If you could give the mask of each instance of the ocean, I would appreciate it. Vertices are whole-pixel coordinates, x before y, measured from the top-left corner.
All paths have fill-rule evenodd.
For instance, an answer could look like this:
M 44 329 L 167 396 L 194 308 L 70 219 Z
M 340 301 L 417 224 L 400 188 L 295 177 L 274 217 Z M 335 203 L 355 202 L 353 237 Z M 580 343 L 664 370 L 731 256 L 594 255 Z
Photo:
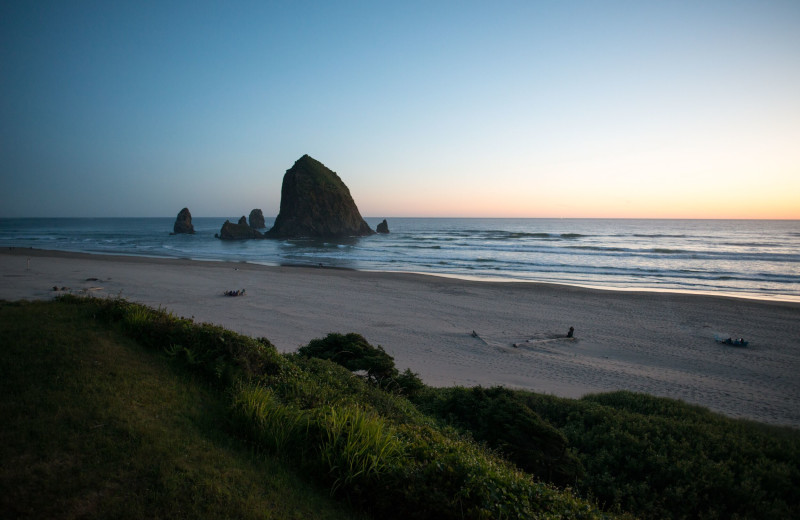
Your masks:
M 256 264 L 324 266 L 377 271 L 413 272 L 480 280 L 555 283 L 608 289 L 687 292 L 800 302 L 800 221 L 578 219 L 387 218 L 391 234 L 340 240 L 277 240 L 223 241 L 215 238 L 226 218 L 194 217 L 195 235 L 170 235 L 175 217 L 165 218 L 110 218 L 0 219 L 0 247 L 27 247 L 89 253 L 247 262 Z M 383 219 L 365 218 L 373 229 Z

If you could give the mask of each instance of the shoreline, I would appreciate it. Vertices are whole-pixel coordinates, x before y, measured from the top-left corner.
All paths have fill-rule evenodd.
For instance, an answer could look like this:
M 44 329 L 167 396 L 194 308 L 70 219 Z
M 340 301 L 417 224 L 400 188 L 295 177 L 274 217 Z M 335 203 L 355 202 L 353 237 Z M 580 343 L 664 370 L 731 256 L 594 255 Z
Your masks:
M 67 258 L 117 257 L 123 259 L 140 260 L 154 263 L 163 261 L 170 262 L 189 262 L 243 265 L 264 268 L 276 268 L 323 269 L 369 273 L 380 273 L 416 276 L 425 276 L 479 283 L 545 285 L 559 287 L 568 287 L 586 290 L 641 294 L 669 294 L 725 298 L 767 302 L 800 303 L 800 298 L 788 295 L 772 296 L 764 294 L 671 289 L 618 287 L 575 283 L 493 277 L 466 276 L 457 274 L 416 271 L 400 271 L 359 269 L 348 267 L 330 265 L 316 266 L 308 264 L 276 263 L 263 263 L 217 259 L 139 255 L 118 253 L 90 252 L 35 248 L 13 247 L 0 248 L 0 254 L 6 253 L 14 255 L 43 256 L 55 256 Z
M 593 288 L 538 282 L 468 280 L 432 274 L 365 271 L 329 267 L 275 266 L 239 262 L 114 255 L 6 247 L 0 251 L 1 300 L 48 299 L 65 291 L 53 291 L 54 286 L 71 288 L 66 292 L 104 297 L 120 296 L 202 322 L 214 323 L 251 336 L 268 338 L 280 351 L 288 352 L 330 332 L 357 332 L 392 355 L 399 370 L 410 368 L 431 386 L 504 386 L 575 398 L 590 393 L 627 390 L 680 399 L 731 416 L 800 428 L 800 306 L 800 302 L 752 299 L 726 295 Z M 734 348 L 717 345 L 712 335 L 722 333 L 750 340 L 749 348 Z M 224 290 L 247 289 L 245 297 L 223 297 Z M 571 325 L 575 327 L 575 341 L 561 341 Z

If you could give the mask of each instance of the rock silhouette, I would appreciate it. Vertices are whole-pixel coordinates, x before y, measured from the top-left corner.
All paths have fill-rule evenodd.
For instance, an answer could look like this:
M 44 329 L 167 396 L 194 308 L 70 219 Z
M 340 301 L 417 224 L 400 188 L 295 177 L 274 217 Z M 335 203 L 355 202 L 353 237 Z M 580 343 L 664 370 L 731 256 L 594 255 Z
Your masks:
M 266 228 L 265 220 L 261 209 L 254 209 L 250 212 L 249 219 L 249 223 L 250 227 L 257 229 L 261 229 Z
M 221 229 L 220 233 L 215 236 L 218 238 L 224 240 L 238 240 L 260 238 L 264 238 L 263 234 L 249 226 L 245 217 L 243 215 L 236 224 L 226 220 Z
M 377 233 L 386 234 L 390 233 L 389 232 L 388 224 L 386 219 L 385 218 L 382 222 L 377 225 L 376 229 Z
M 195 232 L 193 227 L 191 214 L 188 208 L 183 208 L 178 214 L 175 222 L 173 228 L 173 234 L 194 234 Z
M 309 156 L 304 154 L 284 175 L 281 193 L 280 211 L 274 225 L 265 235 L 269 238 L 313 237 L 328 238 L 371 235 L 375 233 L 363 219 L 347 187 L 337 174 Z

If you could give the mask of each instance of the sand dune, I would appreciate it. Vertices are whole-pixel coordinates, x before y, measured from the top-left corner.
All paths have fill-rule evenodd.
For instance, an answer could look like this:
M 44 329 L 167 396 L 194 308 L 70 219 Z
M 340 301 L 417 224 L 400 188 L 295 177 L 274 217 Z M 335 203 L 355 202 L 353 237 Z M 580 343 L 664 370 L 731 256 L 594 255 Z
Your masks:
M 219 324 L 244 334 L 268 337 L 281 351 L 289 351 L 329 332 L 358 332 L 393 355 L 400 370 L 409 367 L 431 385 L 503 385 L 569 397 L 622 389 L 676 398 L 729 415 L 800 428 L 800 304 L 681 294 L 605 291 L 544 284 L 479 282 L 412 274 L 362 272 L 321 268 L 268 267 L 243 264 L 93 255 L 20 249 L 0 251 L 0 299 L 48 299 L 61 292 L 124 297 L 201 321 Z M 714 341 L 714 333 L 745 337 L 751 344 L 746 348 L 720 345 Z M 246 288 L 245 297 L 225 297 L 223 291 Z M 575 340 L 560 339 L 574 325 Z

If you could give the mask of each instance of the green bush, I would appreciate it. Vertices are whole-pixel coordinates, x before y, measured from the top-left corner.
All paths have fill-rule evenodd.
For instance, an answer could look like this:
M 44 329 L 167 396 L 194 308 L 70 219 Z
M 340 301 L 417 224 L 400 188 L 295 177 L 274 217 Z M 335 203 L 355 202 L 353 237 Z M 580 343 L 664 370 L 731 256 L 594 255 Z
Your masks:
M 406 370 L 395 377 L 394 380 L 400 393 L 410 398 L 412 398 L 424 390 L 426 386 L 418 375 L 407 368 Z
M 377 382 L 397 375 L 393 358 L 380 346 L 371 346 L 363 336 L 353 333 L 346 334 L 330 333 L 325 338 L 312 340 L 309 344 L 299 349 L 298 354 L 308 357 L 313 357 L 332 361 L 354 372 L 365 371 L 369 379 Z
M 195 324 L 191 319 L 179 318 L 166 311 L 153 309 L 121 299 L 89 299 L 87 303 L 93 305 L 95 316 L 109 323 L 119 323 L 126 334 L 148 347 L 162 350 L 174 357 L 181 357 L 190 365 L 224 386 L 228 386 L 238 379 L 254 377 L 279 371 L 284 363 L 283 358 L 266 338 L 253 339 L 211 324 Z M 65 301 L 81 301 L 73 296 L 61 297 Z
M 549 423 L 543 420 L 509 390 L 501 387 L 487 388 L 477 387 L 471 388 L 456 387 L 452 388 L 427 389 L 412 400 L 424 412 L 468 432 L 477 440 L 500 452 L 522 469 L 546 481 L 562 485 L 573 485 L 582 475 L 582 465 L 569 450 L 566 437 Z
M 699 407 L 673 400 L 626 392 L 617 392 L 586 397 L 579 401 L 523 392 L 518 392 L 528 406 L 563 431 L 587 471 L 577 488 L 583 493 L 594 497 L 608 507 L 633 511 L 645 518 L 800 518 L 800 436 L 797 431 L 745 421 L 732 420 Z
M 393 359 L 380 345 L 374 347 L 361 335 L 353 333 L 346 334 L 330 333 L 324 338 L 312 340 L 309 344 L 298 349 L 298 354 L 305 357 L 328 360 L 338 364 L 353 372 L 365 372 L 368 380 L 384 389 L 406 395 L 415 395 L 425 386 L 420 378 L 408 368 L 401 375 L 396 368 Z

